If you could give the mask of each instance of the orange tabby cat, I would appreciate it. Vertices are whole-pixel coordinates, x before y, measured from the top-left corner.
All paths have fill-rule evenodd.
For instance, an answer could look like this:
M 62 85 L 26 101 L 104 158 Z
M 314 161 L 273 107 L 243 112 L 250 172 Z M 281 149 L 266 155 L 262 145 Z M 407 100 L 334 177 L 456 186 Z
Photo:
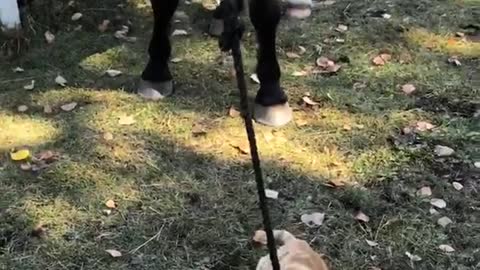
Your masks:
M 281 270 L 329 270 L 325 262 L 320 255 L 313 250 L 306 241 L 300 240 L 287 231 L 283 230 L 274 230 L 274 234 L 275 240 L 279 242 L 281 246 L 277 249 Z M 262 257 L 257 265 L 256 270 L 273 270 L 269 256 L 266 256 Z M 266 233 L 262 230 L 257 230 L 253 238 L 254 241 L 265 245 L 267 242 Z

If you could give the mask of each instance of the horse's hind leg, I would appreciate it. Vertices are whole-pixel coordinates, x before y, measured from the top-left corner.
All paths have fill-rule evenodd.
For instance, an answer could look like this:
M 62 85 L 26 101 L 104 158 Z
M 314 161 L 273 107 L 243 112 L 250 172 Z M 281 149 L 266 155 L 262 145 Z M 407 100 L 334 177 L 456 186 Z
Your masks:
M 171 45 L 169 37 L 171 19 L 178 5 L 179 0 L 150 0 L 152 5 L 154 16 L 154 25 L 153 32 L 148 51 L 150 59 L 145 69 L 142 74 L 140 84 L 138 88 L 138 94 L 147 99 L 156 100 L 160 99 L 173 93 L 173 79 L 168 66 L 169 58 L 171 54 Z

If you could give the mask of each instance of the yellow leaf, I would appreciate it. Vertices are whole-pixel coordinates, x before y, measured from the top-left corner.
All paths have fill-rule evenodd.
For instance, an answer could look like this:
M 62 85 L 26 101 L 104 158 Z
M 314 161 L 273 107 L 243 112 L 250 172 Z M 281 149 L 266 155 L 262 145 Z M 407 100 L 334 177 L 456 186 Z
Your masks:
M 15 161 L 18 161 L 27 159 L 30 155 L 30 151 L 26 149 L 23 149 L 15 152 L 11 152 L 10 155 L 11 159 Z
M 116 204 L 115 201 L 114 201 L 110 199 L 111 200 L 106 201 L 105 205 L 109 208 L 112 209 L 116 208 Z

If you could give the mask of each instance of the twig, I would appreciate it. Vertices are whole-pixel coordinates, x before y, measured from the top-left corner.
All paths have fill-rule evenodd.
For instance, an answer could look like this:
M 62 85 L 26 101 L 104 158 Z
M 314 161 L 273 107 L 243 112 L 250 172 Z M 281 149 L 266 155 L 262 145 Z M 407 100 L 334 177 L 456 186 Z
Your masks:
M 165 223 L 164 223 L 158 232 L 153 236 L 145 242 L 136 248 L 130 251 L 130 252 L 128 253 L 133 254 L 146 245 L 153 240 L 159 237 L 165 225 Z

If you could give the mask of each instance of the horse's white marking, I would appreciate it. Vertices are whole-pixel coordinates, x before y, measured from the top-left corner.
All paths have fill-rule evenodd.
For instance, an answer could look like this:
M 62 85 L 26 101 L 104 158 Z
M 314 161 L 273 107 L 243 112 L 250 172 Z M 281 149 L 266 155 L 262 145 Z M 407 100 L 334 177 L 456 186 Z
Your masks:
M 21 28 L 20 14 L 19 9 L 17 4 L 17 0 L 0 0 L 0 29 L 3 30 L 3 29 L 8 30 L 17 30 Z

